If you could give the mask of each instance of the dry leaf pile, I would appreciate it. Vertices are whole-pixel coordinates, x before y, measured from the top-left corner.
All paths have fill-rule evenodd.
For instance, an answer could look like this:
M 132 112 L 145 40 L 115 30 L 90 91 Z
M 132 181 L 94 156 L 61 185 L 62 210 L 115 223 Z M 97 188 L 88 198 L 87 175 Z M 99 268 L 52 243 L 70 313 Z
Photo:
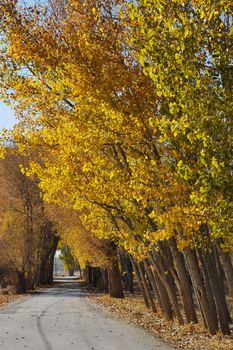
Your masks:
M 9 303 L 17 299 L 18 297 L 19 299 L 19 295 L 13 294 L 1 294 L 1 291 L 0 294 L 0 307 L 4 306 Z
M 133 323 L 143 327 L 151 332 L 158 337 L 172 345 L 174 348 L 186 350 L 233 350 L 233 334 L 230 336 L 222 336 L 220 333 L 214 336 L 210 336 L 208 332 L 204 329 L 202 325 L 190 324 L 182 326 L 173 321 L 171 322 L 167 321 L 159 311 L 155 314 L 148 310 L 145 306 L 141 297 L 137 296 L 128 296 L 124 299 L 116 299 L 110 298 L 108 295 L 96 294 L 90 296 L 90 299 L 100 306 L 105 311 L 117 317 L 122 319 L 128 323 Z

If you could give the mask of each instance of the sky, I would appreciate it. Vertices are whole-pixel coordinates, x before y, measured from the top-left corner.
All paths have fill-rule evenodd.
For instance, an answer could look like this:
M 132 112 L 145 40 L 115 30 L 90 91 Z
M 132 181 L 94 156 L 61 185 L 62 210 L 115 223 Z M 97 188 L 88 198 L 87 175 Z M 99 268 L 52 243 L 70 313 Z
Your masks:
M 2 128 L 6 128 L 8 129 L 12 127 L 16 122 L 16 120 L 14 116 L 14 114 L 11 108 L 7 106 L 1 101 L 0 102 L 0 131 Z

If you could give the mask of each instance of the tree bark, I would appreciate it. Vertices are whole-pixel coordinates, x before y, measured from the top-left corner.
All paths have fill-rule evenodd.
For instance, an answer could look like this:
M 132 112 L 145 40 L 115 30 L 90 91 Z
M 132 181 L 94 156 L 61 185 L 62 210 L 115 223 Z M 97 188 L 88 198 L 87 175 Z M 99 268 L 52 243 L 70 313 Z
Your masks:
M 137 263 L 138 269 L 142 282 L 144 286 L 145 292 L 149 301 L 150 307 L 154 313 L 155 311 L 156 313 L 156 307 L 152 296 L 147 282 L 145 276 L 143 267 L 143 263 L 142 262 L 138 262 L 140 263 Z
M 185 312 L 187 322 L 192 322 L 197 323 L 197 318 L 195 310 L 194 302 L 192 294 L 192 290 L 189 279 L 188 274 L 186 270 L 184 259 L 182 253 L 180 253 L 177 247 L 176 241 L 174 237 L 172 237 L 169 241 L 171 248 L 171 252 L 173 257 L 174 263 L 177 273 L 179 279 L 181 295 Z
M 163 305 L 162 302 L 155 279 L 153 273 L 152 273 L 150 265 L 148 259 L 144 260 L 144 264 L 147 275 L 149 280 L 150 280 L 155 296 L 158 300 L 158 303 L 161 309 L 163 309 Z
M 122 298 L 124 297 L 122 284 L 121 273 L 119 267 L 117 254 L 113 254 L 110 260 L 108 268 L 108 273 L 109 289 L 109 293 L 110 297 L 117 298 Z
M 144 286 L 142 283 L 141 279 L 137 265 L 134 260 L 132 256 L 130 254 L 130 258 L 136 277 L 138 282 L 139 288 L 143 297 L 145 304 L 147 308 L 150 308 L 149 300 L 148 299 L 145 291 Z
M 108 291 L 108 277 L 107 273 L 105 269 L 101 268 L 101 274 L 102 286 L 102 290 L 106 292 Z
M 233 299 L 233 267 L 230 255 L 228 252 L 223 252 L 223 251 L 220 246 L 218 246 L 219 256 L 220 254 L 220 259 L 222 266 L 224 270 L 228 288 L 229 292 L 229 293 Z
M 216 319 L 217 321 L 217 311 L 214 299 L 214 297 L 208 273 L 206 264 L 204 260 L 202 251 L 199 248 L 198 252 L 198 256 L 201 264 L 200 269 L 200 271 L 203 277 L 204 284 L 207 297 L 210 309 L 210 311 L 212 315 L 212 319 L 214 320 Z
M 52 235 L 49 247 L 45 247 L 43 248 L 47 250 L 43 258 L 43 260 L 41 264 L 41 269 L 39 275 L 39 284 L 44 284 L 51 283 L 53 280 L 53 271 L 54 261 L 54 257 L 57 247 L 59 239 L 59 237 L 57 235 L 51 234 Z
M 180 325 L 184 324 L 183 318 L 181 314 L 180 309 L 177 298 L 174 286 L 172 282 L 169 269 L 166 268 L 161 258 L 154 252 L 152 255 L 152 259 L 154 262 L 154 266 L 167 291 L 171 304 L 174 310 L 176 316 L 178 320 Z
M 167 320 L 169 321 L 173 319 L 173 312 L 171 304 L 169 298 L 166 288 L 158 274 L 156 269 L 154 266 L 154 262 L 151 257 L 150 255 L 149 258 L 149 259 L 153 268 L 153 275 L 155 279 L 156 283 L 158 287 L 158 291 L 161 299 L 162 305 L 162 309 L 165 313 Z
M 207 326 L 211 334 L 216 334 L 218 329 L 218 323 L 216 318 L 215 317 L 213 318 L 212 312 L 211 312 L 206 292 L 205 287 L 203 283 L 198 263 L 197 257 L 195 251 L 190 249 L 191 248 L 186 248 L 185 251 L 186 258 L 189 266 L 189 270 L 192 277 L 193 285 L 195 289 L 196 295 L 198 299 L 199 304 L 201 308 L 205 323 Z
M 16 271 L 17 275 L 18 281 L 16 288 L 17 293 L 21 294 L 21 293 L 23 294 L 27 292 L 27 284 L 25 276 L 25 273 L 20 271 Z
M 226 301 L 224 293 L 221 288 L 221 281 L 217 272 L 216 265 L 216 263 L 213 258 L 213 253 L 207 252 L 205 252 L 204 256 L 204 260 L 206 264 L 207 272 L 208 273 L 211 286 L 213 293 L 217 311 L 218 316 L 222 333 L 228 335 L 230 334 L 230 330 L 229 326 L 230 316 L 229 311 L 227 307 Z

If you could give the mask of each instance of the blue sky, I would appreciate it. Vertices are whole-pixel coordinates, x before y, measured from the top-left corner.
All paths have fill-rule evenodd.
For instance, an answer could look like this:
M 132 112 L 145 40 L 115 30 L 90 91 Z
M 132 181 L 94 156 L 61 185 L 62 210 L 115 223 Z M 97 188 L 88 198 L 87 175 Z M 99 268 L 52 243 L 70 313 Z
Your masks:
M 16 122 L 16 120 L 14 116 L 14 114 L 11 108 L 7 106 L 1 101 L 0 102 L 0 130 L 3 128 L 9 128 L 13 126 Z M 32 0 L 26 0 L 25 3 L 30 4 L 32 4 L 36 1 Z M 45 2 L 45 0 L 42 1 Z M 23 3 L 23 0 L 22 1 Z
M 13 126 L 16 122 L 16 120 L 14 116 L 14 114 L 10 107 L 6 106 L 3 102 L 0 101 L 0 130 L 3 128 L 9 128 Z

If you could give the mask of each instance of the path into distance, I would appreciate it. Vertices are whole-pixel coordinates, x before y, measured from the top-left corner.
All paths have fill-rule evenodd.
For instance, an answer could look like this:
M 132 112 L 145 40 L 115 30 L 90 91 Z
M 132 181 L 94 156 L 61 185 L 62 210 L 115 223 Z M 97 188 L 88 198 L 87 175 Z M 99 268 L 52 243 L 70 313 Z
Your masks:
M 0 309 L 0 350 L 111 350 L 173 350 L 168 345 L 162 342 L 139 327 L 128 325 L 121 321 L 112 318 L 101 310 L 99 306 L 88 300 L 86 291 L 81 282 L 69 282 L 66 283 L 56 284 L 53 287 L 23 298 L 7 306 Z

